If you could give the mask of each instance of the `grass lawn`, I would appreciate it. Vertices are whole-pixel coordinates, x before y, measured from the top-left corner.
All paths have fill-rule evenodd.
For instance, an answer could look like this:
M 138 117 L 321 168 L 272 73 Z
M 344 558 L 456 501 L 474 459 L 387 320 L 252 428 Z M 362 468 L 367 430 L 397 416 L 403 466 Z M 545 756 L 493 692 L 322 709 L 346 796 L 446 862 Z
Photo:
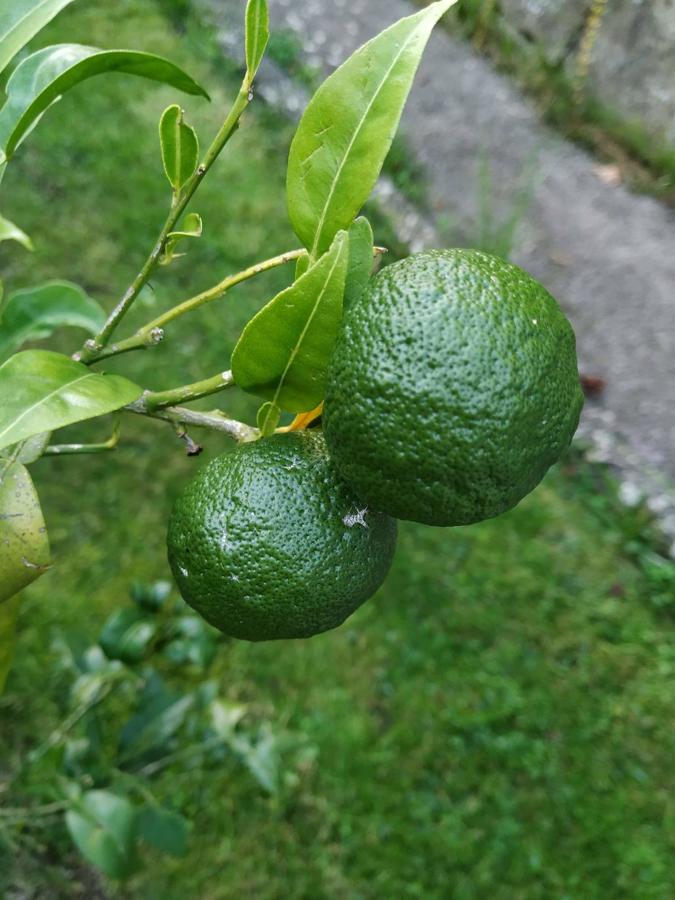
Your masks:
M 247 716 L 288 735 L 280 753 L 284 788 L 269 797 L 235 759 L 209 769 L 168 768 L 155 784 L 158 797 L 183 809 L 193 822 L 188 855 L 180 860 L 146 853 L 147 866 L 124 890 L 93 880 L 60 831 L 29 852 L 0 854 L 0 896 L 45 898 L 106 896 L 166 900 L 241 898 L 441 898 L 507 900 L 669 900 L 675 895 L 674 716 L 673 572 L 657 555 L 644 513 L 620 508 L 608 478 L 572 453 L 516 511 L 474 527 L 443 530 L 403 524 L 395 566 L 381 591 L 339 630 L 307 641 L 255 645 L 235 642 L 222 646 L 210 674 L 228 698 L 247 705 Z M 120 450 L 113 456 L 42 460 L 33 469 L 48 520 L 56 567 L 25 593 L 16 663 L 0 706 L 0 807 L 18 802 L 1 791 L 4 777 L 62 718 L 63 686 L 55 677 L 60 635 L 79 631 L 90 641 L 136 579 L 166 578 L 165 526 L 172 499 L 201 461 L 189 460 L 166 425 L 128 418 Z M 176 92 L 117 75 L 82 85 L 53 109 L 11 165 L 3 183 L 2 212 L 31 234 L 37 246 L 34 256 L 8 244 L 0 246 L 0 270 L 9 290 L 55 277 L 72 279 L 110 306 L 135 273 L 163 217 L 166 197 L 155 123 Z M 283 184 L 290 129 L 258 104 L 212 173 L 193 207 L 204 217 L 205 234 L 183 258 L 153 279 L 154 295 L 141 303 L 123 332 L 255 260 L 297 246 L 285 214 Z M 205 142 L 215 130 L 235 83 L 209 35 L 190 22 L 181 39 L 154 0 L 109 0 L 71 7 L 45 32 L 45 39 L 137 47 L 170 55 L 206 84 L 214 102 L 180 99 Z M 158 348 L 110 364 L 149 388 L 164 389 L 227 369 L 231 350 L 246 319 L 291 277 L 278 269 L 193 315 Z M 251 421 L 257 404 L 234 393 L 227 410 Z M 226 449 L 225 438 L 205 436 L 206 455 Z M 63 333 L 57 342 L 64 351 L 75 347 L 80 335 Z M 69 434 L 92 436 L 95 425 L 70 429 Z

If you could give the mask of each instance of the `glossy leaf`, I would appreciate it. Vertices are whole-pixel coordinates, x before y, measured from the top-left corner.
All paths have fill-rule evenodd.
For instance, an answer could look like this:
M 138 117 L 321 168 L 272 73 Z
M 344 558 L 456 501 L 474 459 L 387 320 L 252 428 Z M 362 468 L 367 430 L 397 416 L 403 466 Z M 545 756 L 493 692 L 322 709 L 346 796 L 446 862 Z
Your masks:
M 56 328 L 66 326 L 82 328 L 91 334 L 96 334 L 105 322 L 105 312 L 98 302 L 92 299 L 78 285 L 65 281 L 52 281 L 34 288 L 17 291 L 9 296 L 0 313 L 0 358 L 18 348 L 26 341 L 43 339 L 51 335 Z
M 185 183 L 195 172 L 199 157 L 199 145 L 197 135 L 194 129 L 183 121 L 184 113 L 180 106 L 174 104 L 165 110 L 160 120 L 159 131 L 163 165 L 168 179 L 175 192 L 179 191 Z
M 166 749 L 167 743 L 184 725 L 188 714 L 194 706 L 195 700 L 193 694 L 187 694 L 174 701 L 167 704 L 160 704 L 158 708 L 152 706 L 144 709 L 128 723 L 123 730 L 121 744 L 125 752 L 125 756 L 136 758 L 153 751 Z
M 106 50 L 75 44 L 63 44 L 47 47 L 32 54 L 19 64 L 7 83 L 7 100 L 0 113 L 0 144 L 6 159 L 10 158 L 25 136 L 30 132 L 46 109 L 64 93 L 86 79 L 108 72 L 122 72 L 166 83 L 189 94 L 208 96 L 205 91 L 182 70 L 167 59 L 149 53 L 126 50 Z
M 136 816 L 135 808 L 127 799 L 104 790 L 92 790 L 84 793 L 66 814 L 66 826 L 76 846 L 86 860 L 114 879 L 126 878 L 134 869 L 136 863 L 135 846 Z
M 348 258 L 348 235 L 342 231 L 336 238 L 330 251 L 326 254 L 296 282 L 278 295 L 248 322 L 233 353 L 232 370 L 236 384 L 244 390 L 262 397 L 281 409 L 298 412 L 313 408 L 323 397 L 327 365 L 341 320 L 344 287 Z
M 263 437 L 266 437 L 272 434 L 278 425 L 281 415 L 281 410 L 279 406 L 270 402 L 265 402 L 259 409 L 257 415 L 257 425 L 260 430 Z
M 349 230 L 349 262 L 345 285 L 344 302 L 345 309 L 351 303 L 359 299 L 366 287 L 371 276 L 373 268 L 373 261 L 374 241 L 372 228 L 368 220 L 364 217 L 359 217 L 352 225 Z
M 267 0 L 248 0 L 246 11 L 245 36 L 245 51 L 247 70 L 246 78 L 248 85 L 252 84 L 263 57 L 269 38 L 269 13 Z
M 17 226 L 9 220 L 0 215 L 0 242 L 8 240 L 13 240 L 19 243 L 28 250 L 33 251 L 33 245 L 30 237 Z
M 131 595 L 133 600 L 141 609 L 151 613 L 156 613 L 165 606 L 167 600 L 171 593 L 172 587 L 171 582 L 164 580 L 159 580 L 147 585 L 140 582 L 133 582 L 131 590 Z
M 5 0 L 0 9 L 0 73 L 4 70 L 7 65 L 22 48 L 55 16 L 74 0 Z
M 443 14 L 457 0 L 439 0 L 413 15 L 401 20 L 361 47 L 321 85 L 304 112 L 291 146 L 287 178 L 287 195 L 289 214 L 296 233 L 315 258 L 327 250 L 338 230 L 348 228 L 368 197 L 377 179 L 393 138 L 418 65 L 433 26 Z
M 148 805 L 139 811 L 138 820 L 138 832 L 141 839 L 154 848 L 174 856 L 184 856 L 187 850 L 187 842 L 189 826 L 187 820 L 178 814 L 159 806 Z
M 115 411 L 138 398 L 142 392 L 141 388 L 121 376 L 99 374 L 63 355 L 49 351 L 27 350 L 14 355 L 0 366 L 0 449 L 42 432 L 54 430 L 63 426 Z
M 28 465 L 34 462 L 42 456 L 49 443 L 51 436 L 51 432 L 43 432 L 26 439 L 20 443 L 16 457 L 16 461 L 24 465 Z M 2 453 L 13 458 L 14 447 L 10 447 L 5 449 Z
M 20 463 L 0 459 L 0 606 L 34 581 L 48 569 L 50 553 L 46 528 L 39 500 L 31 478 L 26 468 Z
M 99 637 L 99 644 L 109 659 L 115 659 L 131 664 L 139 662 L 149 654 L 158 630 L 157 623 L 148 619 L 141 610 L 136 607 L 125 607 L 114 612 L 106 621 Z
M 18 617 L 20 602 L 20 597 L 17 595 L 8 601 L 0 604 L 0 696 L 3 693 L 7 677 L 13 660 L 16 636 L 16 625 Z
M 310 258 L 308 253 L 304 252 L 296 261 L 295 274 L 294 280 L 298 280 L 302 275 L 306 273 L 310 265 Z

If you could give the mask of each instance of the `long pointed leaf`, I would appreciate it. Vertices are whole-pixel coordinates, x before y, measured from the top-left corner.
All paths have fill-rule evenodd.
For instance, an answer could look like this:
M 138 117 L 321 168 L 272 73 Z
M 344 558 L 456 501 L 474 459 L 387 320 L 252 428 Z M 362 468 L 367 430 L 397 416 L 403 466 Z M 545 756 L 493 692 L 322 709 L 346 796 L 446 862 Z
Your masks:
M 0 9 L 0 73 L 15 56 L 54 16 L 74 0 L 5 0 Z
M 4 158 L 9 159 L 22 141 L 50 105 L 67 91 L 84 80 L 108 72 L 122 72 L 169 84 L 189 94 L 208 96 L 204 90 L 185 72 L 170 61 L 150 53 L 127 50 L 106 50 L 75 44 L 62 44 L 48 47 L 33 53 L 19 64 L 7 83 L 7 100 L 0 113 L 0 146 L 4 152 Z
M 292 412 L 301 412 L 314 408 L 323 398 L 327 366 L 341 320 L 344 288 L 348 257 L 348 235 L 342 231 L 336 238 L 330 251 L 292 285 L 274 298 L 246 326 L 232 356 L 232 370 L 236 384 L 244 390 L 270 401 L 269 414 L 277 407 Z
M 99 374 L 63 355 L 49 351 L 27 350 L 14 355 L 0 366 L 0 450 L 33 435 L 58 428 L 117 410 L 139 397 L 143 390 L 121 376 Z
M 11 221 L 0 215 L 0 242 L 7 240 L 13 240 L 18 242 L 28 250 L 33 250 L 33 246 L 30 237 Z
M 0 460 L 0 611 L 8 600 L 43 574 L 49 564 L 49 545 L 43 516 L 38 497 L 27 469 L 23 465 Z
M 328 248 L 338 230 L 348 228 L 373 188 L 389 149 L 422 54 L 434 25 L 456 0 L 439 0 L 419 12 L 401 20 L 361 47 L 323 83 L 308 105 L 299 125 L 290 150 L 287 180 L 287 198 L 290 217 L 295 231 L 315 259 Z
M 349 265 L 345 285 L 344 302 L 345 310 L 352 303 L 357 301 L 365 289 L 373 271 L 373 263 L 374 241 L 372 228 L 368 220 L 364 217 L 358 217 L 351 226 L 349 230 Z
M 246 12 L 245 35 L 245 50 L 247 69 L 246 77 L 248 84 L 252 84 L 263 57 L 269 38 L 269 13 L 267 0 L 248 0 Z

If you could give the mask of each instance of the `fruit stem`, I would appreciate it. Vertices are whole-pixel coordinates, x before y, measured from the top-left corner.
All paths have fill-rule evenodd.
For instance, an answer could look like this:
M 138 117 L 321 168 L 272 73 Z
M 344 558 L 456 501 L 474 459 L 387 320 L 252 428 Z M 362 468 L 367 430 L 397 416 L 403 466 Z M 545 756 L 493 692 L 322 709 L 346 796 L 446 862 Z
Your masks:
M 290 424 L 276 429 L 276 433 L 286 433 L 305 429 L 321 416 L 323 411 L 323 400 L 316 408 L 308 412 L 298 414 Z

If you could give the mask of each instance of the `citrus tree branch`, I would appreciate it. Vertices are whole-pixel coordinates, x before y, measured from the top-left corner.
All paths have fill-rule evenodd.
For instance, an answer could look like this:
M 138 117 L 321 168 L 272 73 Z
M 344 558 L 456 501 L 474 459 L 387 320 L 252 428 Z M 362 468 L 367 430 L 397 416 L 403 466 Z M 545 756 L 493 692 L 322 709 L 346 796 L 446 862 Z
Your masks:
M 206 153 L 201 163 L 183 188 L 177 201 L 173 204 L 150 254 L 99 332 L 94 338 L 87 341 L 77 356 L 83 362 L 92 361 L 100 350 L 107 345 L 113 332 L 126 314 L 159 261 L 169 234 L 174 228 L 203 179 L 237 128 L 241 116 L 253 97 L 250 87 L 245 79 L 230 111 Z
M 109 345 L 89 355 L 88 359 L 82 358 L 82 362 L 91 363 L 138 349 L 145 349 L 160 342 L 164 336 L 164 325 L 220 297 L 237 285 L 257 275 L 298 259 L 306 250 L 296 249 L 278 255 L 253 265 L 244 270 L 226 277 L 210 288 L 184 301 L 145 325 L 130 337 Z
M 259 430 L 239 421 L 226 417 L 219 409 L 208 412 L 195 411 L 181 406 L 173 406 L 162 409 L 152 410 L 145 408 L 142 398 L 123 408 L 126 411 L 166 421 L 174 425 L 179 424 L 207 428 L 225 433 L 239 442 L 245 442 L 256 440 L 260 435 Z
M 269 270 L 295 260 L 307 251 L 303 249 L 297 249 L 279 255 L 254 265 L 238 273 L 227 277 L 211 288 L 183 302 L 155 319 L 139 330 L 138 335 L 147 336 L 154 328 L 162 328 L 171 321 L 220 297 L 233 287 L 244 281 Z
M 147 411 L 152 411 L 199 399 L 206 396 L 217 393 L 234 385 L 233 373 L 228 370 L 206 379 L 172 389 L 158 392 L 147 392 L 140 399 Z

